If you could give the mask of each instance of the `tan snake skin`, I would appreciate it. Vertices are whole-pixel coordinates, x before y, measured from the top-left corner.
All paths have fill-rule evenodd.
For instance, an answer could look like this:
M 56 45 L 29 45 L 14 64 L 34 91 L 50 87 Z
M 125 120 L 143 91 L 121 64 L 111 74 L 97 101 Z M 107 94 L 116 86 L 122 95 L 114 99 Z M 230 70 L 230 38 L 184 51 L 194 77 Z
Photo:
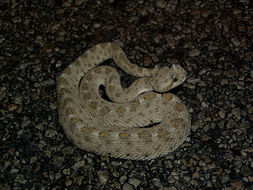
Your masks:
M 190 131 L 190 117 L 186 107 L 180 99 L 167 91 L 181 84 L 186 78 L 186 71 L 178 65 L 173 65 L 170 67 L 156 67 L 152 69 L 140 67 L 134 64 L 131 64 L 120 47 L 114 43 L 101 43 L 89 49 L 65 69 L 59 77 L 57 89 L 58 93 L 59 113 L 59 123 L 62 125 L 67 136 L 75 145 L 81 149 L 99 154 L 120 158 L 140 160 L 149 160 L 164 155 L 174 150 L 183 143 Z M 126 89 L 121 86 L 119 73 L 114 67 L 108 66 L 99 66 L 99 64 L 108 59 L 113 59 L 116 65 L 129 74 L 139 77 Z M 102 98 L 99 89 L 100 85 L 105 86 L 105 90 L 109 100 Z M 149 125 L 155 123 L 157 124 L 152 126 Z

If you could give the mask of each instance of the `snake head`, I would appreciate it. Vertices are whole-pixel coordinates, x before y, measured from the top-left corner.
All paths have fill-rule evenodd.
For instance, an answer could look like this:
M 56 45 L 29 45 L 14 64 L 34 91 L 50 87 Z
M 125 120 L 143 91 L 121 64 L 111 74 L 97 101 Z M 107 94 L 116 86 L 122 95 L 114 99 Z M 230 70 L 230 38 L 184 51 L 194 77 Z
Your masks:
M 154 74 L 153 83 L 153 89 L 158 92 L 165 92 L 170 90 L 176 87 L 184 82 L 186 78 L 187 74 L 187 73 L 180 65 L 174 64 L 170 67 L 170 68 L 166 66 L 165 67 L 157 68 L 157 67 L 155 68 L 156 70 Z

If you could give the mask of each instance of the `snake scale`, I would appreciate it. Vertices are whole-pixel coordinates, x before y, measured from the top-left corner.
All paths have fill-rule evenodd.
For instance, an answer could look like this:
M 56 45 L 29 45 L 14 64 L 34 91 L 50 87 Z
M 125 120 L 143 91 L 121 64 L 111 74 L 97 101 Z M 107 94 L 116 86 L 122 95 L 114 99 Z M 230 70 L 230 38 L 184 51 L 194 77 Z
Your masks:
M 138 160 L 150 160 L 165 155 L 169 152 L 173 151 L 184 142 L 190 131 L 190 115 L 184 103 L 176 96 L 168 91 L 184 82 L 186 78 L 186 71 L 178 65 L 150 68 L 146 68 L 130 63 L 120 46 L 115 43 L 111 43 L 107 42 L 96 45 L 86 51 L 71 64 L 60 74 L 57 85 L 59 122 L 62 125 L 67 137 L 79 148 L 91 152 L 103 155 L 120 158 Z M 113 59 L 116 65 L 129 74 L 138 77 L 128 88 L 123 88 L 120 81 L 120 76 L 116 68 L 99 64 L 108 59 Z M 101 96 L 100 90 L 100 86 L 104 86 L 107 99 Z

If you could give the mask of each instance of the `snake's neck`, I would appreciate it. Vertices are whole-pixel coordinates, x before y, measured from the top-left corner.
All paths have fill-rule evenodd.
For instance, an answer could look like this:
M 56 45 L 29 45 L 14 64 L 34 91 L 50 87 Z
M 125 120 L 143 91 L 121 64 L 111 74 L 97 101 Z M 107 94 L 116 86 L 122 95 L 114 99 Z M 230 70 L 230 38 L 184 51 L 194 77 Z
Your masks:
M 124 103 L 133 101 L 140 95 L 144 93 L 149 92 L 154 90 L 154 82 L 153 78 L 147 77 L 143 77 L 145 78 L 140 78 L 136 80 L 127 88 L 122 88 L 121 84 L 120 86 L 119 84 L 114 91 L 110 91 L 110 89 L 106 87 L 106 93 L 110 100 L 111 100 L 114 102 L 120 103 Z

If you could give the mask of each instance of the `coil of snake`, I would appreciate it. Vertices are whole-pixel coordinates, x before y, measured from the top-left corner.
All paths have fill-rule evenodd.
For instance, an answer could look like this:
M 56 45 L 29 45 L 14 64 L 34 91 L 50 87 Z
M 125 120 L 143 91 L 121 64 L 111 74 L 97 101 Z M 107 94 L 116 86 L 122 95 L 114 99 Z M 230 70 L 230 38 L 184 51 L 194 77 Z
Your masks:
M 184 142 L 190 131 L 190 115 L 184 103 L 176 96 L 168 91 L 184 82 L 186 78 L 186 71 L 178 65 L 173 65 L 170 67 L 143 68 L 129 62 L 122 49 L 116 43 L 101 43 L 90 48 L 79 57 L 62 72 L 59 77 L 57 86 L 58 96 L 58 101 L 59 123 L 62 125 L 67 136 L 78 148 L 102 155 L 108 155 L 113 157 L 137 160 L 150 160 L 167 154 L 173 151 Z M 106 66 L 99 66 L 99 64 L 108 59 L 113 59 L 116 65 L 129 74 L 138 77 L 128 88 L 123 88 L 120 82 L 120 76 L 118 72 L 114 67 Z M 110 101 L 102 98 L 99 89 L 102 84 L 105 88 L 106 94 Z M 149 124 L 156 124 L 152 126 Z

